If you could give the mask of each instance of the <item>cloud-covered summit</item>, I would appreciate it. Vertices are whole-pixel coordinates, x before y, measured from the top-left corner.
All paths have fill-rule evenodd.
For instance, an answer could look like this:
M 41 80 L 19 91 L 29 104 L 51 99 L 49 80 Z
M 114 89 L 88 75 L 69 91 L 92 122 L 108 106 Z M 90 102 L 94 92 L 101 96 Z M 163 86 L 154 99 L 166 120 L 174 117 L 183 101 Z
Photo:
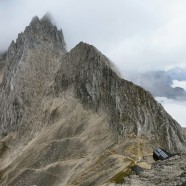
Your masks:
M 0 34 L 0 51 L 6 50 L 13 39 L 17 39 L 17 35 L 21 30 L 23 31 L 26 25 L 35 14 L 41 17 L 48 11 L 52 14 L 58 27 L 62 28 L 69 48 L 70 49 L 78 43 L 82 41 L 95 45 L 100 50 L 108 56 L 119 68 L 121 72 L 130 69 L 135 70 L 162 69 L 166 68 L 168 66 L 186 65 L 186 57 L 185 53 L 186 47 L 186 36 L 185 38 L 186 27 L 185 18 L 186 14 L 185 10 L 186 2 L 183 0 L 176 1 L 172 0 L 158 0 L 154 1 L 150 0 L 120 0 L 116 1 L 98 0 L 91 1 L 81 0 L 77 1 L 73 0 L 42 0 L 38 1 L 34 0 L 17 0 L 11 1 L 0 0 L 0 23 L 1 27 Z

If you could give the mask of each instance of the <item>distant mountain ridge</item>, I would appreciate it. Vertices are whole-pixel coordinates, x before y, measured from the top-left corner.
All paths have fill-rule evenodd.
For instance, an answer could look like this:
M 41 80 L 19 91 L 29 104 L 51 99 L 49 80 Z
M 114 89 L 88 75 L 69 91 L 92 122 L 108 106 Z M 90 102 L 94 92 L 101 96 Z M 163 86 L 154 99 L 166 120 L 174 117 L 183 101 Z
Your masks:
M 186 100 L 186 92 L 183 88 L 179 87 L 176 87 L 174 88 L 171 86 L 173 82 L 173 80 L 180 80 L 182 76 L 182 81 L 184 78 L 185 77 L 176 70 L 178 69 L 173 69 L 169 71 L 152 71 L 144 73 L 138 74 L 134 74 L 129 77 L 128 78 L 128 79 L 152 93 L 154 97 L 166 97 L 171 99 Z M 180 72 L 184 72 L 184 70 Z
M 166 74 L 171 77 L 172 80 L 177 80 L 182 81 L 186 80 L 186 68 L 177 68 L 179 67 L 171 69 L 167 71 L 166 70 Z
M 0 91 L 0 185 L 13 186 L 36 185 L 44 186 L 75 185 L 102 185 L 117 181 L 118 175 L 122 174 L 142 156 L 151 153 L 158 145 L 172 152 L 186 152 L 186 138 L 180 126 L 155 100 L 151 94 L 140 87 L 119 77 L 108 58 L 91 45 L 81 42 L 68 53 L 62 31 L 52 24 L 49 18 L 45 16 L 41 19 L 34 17 L 29 26 L 25 28 L 24 32 L 18 35 L 18 39 L 9 46 L 6 62 L 6 66 L 3 80 Z

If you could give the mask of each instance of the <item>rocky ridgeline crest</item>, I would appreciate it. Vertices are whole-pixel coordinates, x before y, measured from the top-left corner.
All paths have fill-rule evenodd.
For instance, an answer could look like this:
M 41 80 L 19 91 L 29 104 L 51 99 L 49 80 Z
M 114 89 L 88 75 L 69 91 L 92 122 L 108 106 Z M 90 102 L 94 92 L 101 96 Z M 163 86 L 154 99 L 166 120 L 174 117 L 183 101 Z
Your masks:
M 40 19 L 36 16 L 33 18 L 29 26 L 26 27 L 24 33 L 20 33 L 17 38 L 16 43 L 13 40 L 9 48 L 8 52 L 9 60 L 14 62 L 19 60 L 22 55 L 23 51 L 28 49 L 31 48 L 38 48 L 40 47 L 48 49 L 52 49 L 56 51 L 57 52 L 66 52 L 66 46 L 63 35 L 62 30 L 57 30 L 57 27 L 53 25 L 51 21 L 49 16 L 47 14 L 41 19 Z
M 110 60 L 94 47 L 82 42 L 75 47 L 71 51 L 67 52 L 62 32 L 57 30 L 48 17 L 48 15 L 41 19 L 34 17 L 29 26 L 18 37 L 15 44 L 13 41 L 8 50 L 7 65 L 0 92 L 0 127 L 1 131 L 0 156 L 0 184 L 8 186 L 27 185 L 99 185 L 113 181 L 119 173 L 123 171 L 142 156 L 151 153 L 153 148 L 160 146 L 172 152 L 185 152 L 185 137 L 179 124 L 168 115 L 161 105 L 156 102 L 150 93 L 128 81 L 121 79 L 114 70 Z

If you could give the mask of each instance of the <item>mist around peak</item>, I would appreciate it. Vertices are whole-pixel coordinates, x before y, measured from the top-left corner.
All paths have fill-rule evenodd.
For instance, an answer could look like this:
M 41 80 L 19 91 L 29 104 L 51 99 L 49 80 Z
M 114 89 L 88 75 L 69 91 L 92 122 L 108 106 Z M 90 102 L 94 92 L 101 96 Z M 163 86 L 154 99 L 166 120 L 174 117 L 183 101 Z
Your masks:
M 186 3 L 184 0 L 176 1 L 171 1 L 165 0 L 161 2 L 157 1 L 152 2 L 147 0 L 137 1 L 136 0 L 126 1 L 119 0 L 117 3 L 113 0 L 109 1 L 104 0 L 102 1 L 97 0 L 90 2 L 83 0 L 79 2 L 62 0 L 36 1 L 22 1 L 17 0 L 13 1 L 0 1 L 0 15 L 3 19 L 0 20 L 0 24 L 1 28 L 0 33 L 0 51 L 6 51 L 12 40 L 16 39 L 19 32 L 25 28 L 30 21 L 33 15 L 37 15 L 41 19 L 46 12 L 50 12 L 54 18 L 58 28 L 62 28 L 68 45 L 68 50 L 72 49 L 75 45 L 81 41 L 89 43 L 95 46 L 113 61 L 123 75 L 125 70 L 131 70 L 136 71 L 141 70 L 145 71 L 154 70 L 162 70 L 169 66 L 173 66 L 177 64 L 182 64 L 186 61 L 185 54 L 186 46 L 185 33 L 186 29 L 185 22 L 185 9 Z M 47 14 L 46 19 L 50 18 L 53 25 L 53 18 Z

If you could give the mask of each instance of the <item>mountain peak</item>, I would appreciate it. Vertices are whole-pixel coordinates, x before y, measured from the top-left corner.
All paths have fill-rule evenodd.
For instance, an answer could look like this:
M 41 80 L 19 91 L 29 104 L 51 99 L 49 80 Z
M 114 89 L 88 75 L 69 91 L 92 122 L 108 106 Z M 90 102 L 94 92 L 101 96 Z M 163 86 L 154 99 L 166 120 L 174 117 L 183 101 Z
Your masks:
M 30 27 L 32 25 L 46 23 L 51 26 L 55 26 L 54 19 L 50 12 L 48 12 L 40 19 L 37 15 L 32 18 L 32 20 L 30 24 Z
M 40 21 L 39 17 L 37 15 L 33 17 L 31 22 L 32 24 Z
M 27 26 L 24 32 L 24 34 L 31 44 L 32 46 L 36 47 L 41 46 L 45 48 L 49 48 L 53 50 L 65 53 L 66 51 L 66 46 L 63 35 L 62 30 L 58 30 L 56 26 L 55 27 L 54 22 L 50 13 L 46 13 L 40 20 L 38 16 L 33 17 L 33 18 L 29 26 Z
M 29 26 L 26 27 L 23 33 L 18 34 L 18 39 L 17 37 L 16 42 L 12 42 L 9 48 L 8 54 L 10 61 L 19 61 L 21 58 L 23 52 L 28 48 L 32 49 L 35 48 L 36 49 L 40 48 L 55 51 L 61 53 L 66 53 L 66 45 L 63 34 L 62 30 L 58 30 L 57 27 L 52 24 L 52 19 L 49 13 L 48 13 L 43 16 L 40 20 L 38 16 L 33 17 L 31 22 L 30 22 Z
M 94 46 L 92 45 L 81 41 L 81 42 L 74 47 L 71 51 L 73 53 L 75 53 L 79 52 L 86 55 L 89 54 L 93 56 L 95 57 L 93 58 L 97 58 L 97 60 L 102 62 L 103 63 L 111 69 L 121 78 L 121 75 L 117 68 L 112 61 L 101 52 Z
M 52 24 L 53 26 L 54 24 L 54 20 L 52 14 L 49 12 L 47 12 L 41 19 L 41 21 L 46 22 L 48 22 Z

